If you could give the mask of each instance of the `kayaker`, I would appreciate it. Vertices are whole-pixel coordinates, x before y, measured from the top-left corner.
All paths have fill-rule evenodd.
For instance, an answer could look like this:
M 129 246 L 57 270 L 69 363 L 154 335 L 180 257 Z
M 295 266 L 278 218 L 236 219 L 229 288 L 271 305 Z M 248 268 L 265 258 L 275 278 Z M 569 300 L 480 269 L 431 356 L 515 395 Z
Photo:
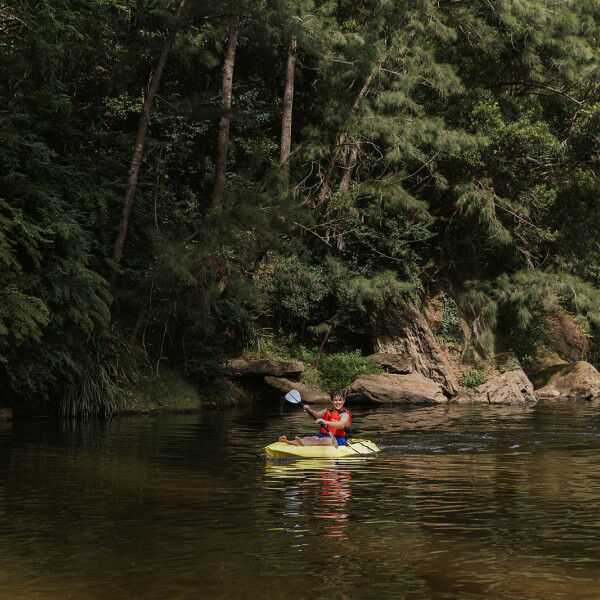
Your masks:
M 332 407 L 318 411 L 312 411 L 308 405 L 304 404 L 303 409 L 312 413 L 316 418 L 316 423 L 321 425 L 320 432 L 313 436 L 303 437 L 295 436 L 295 440 L 288 440 L 285 435 L 280 437 L 279 441 L 292 445 L 309 446 L 333 446 L 332 440 L 324 426 L 326 426 L 331 431 L 338 441 L 338 445 L 346 445 L 346 433 L 345 428 L 349 427 L 351 423 L 351 415 L 344 407 L 345 399 L 344 392 L 340 389 L 336 389 L 331 392 L 330 399 Z

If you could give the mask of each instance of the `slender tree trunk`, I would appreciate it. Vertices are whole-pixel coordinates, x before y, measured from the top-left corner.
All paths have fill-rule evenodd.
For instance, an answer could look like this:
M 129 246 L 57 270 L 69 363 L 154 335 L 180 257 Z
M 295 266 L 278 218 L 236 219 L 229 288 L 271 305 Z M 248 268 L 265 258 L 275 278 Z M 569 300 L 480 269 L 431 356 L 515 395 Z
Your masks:
M 283 166 L 288 162 L 291 151 L 291 140 L 292 114 L 294 91 L 295 62 L 296 58 L 296 50 L 297 42 L 296 37 L 293 33 L 288 50 L 286 75 L 283 104 L 281 144 L 281 151 L 280 162 Z
M 333 323 L 332 323 L 329 328 L 325 335 L 319 348 L 317 356 L 315 362 L 315 368 L 318 368 L 319 363 L 321 358 L 324 347 L 333 328 Z
M 221 107 L 223 112 L 220 119 L 215 167 L 215 178 L 213 194 L 213 206 L 217 208 L 221 207 L 226 183 L 227 161 L 227 148 L 229 139 L 230 113 L 232 102 L 232 94 L 233 74 L 236 50 L 239 28 L 239 17 L 231 15 L 229 19 L 229 35 L 225 58 L 222 73 Z
M 135 324 L 131 334 L 129 342 L 130 342 L 130 346 L 134 346 L 138 334 L 142 324 L 146 316 L 147 312 L 147 307 L 145 302 L 139 313 Z
M 352 177 L 352 173 L 357 163 L 359 150 L 359 144 L 355 141 L 352 146 L 349 157 L 347 166 L 345 168 L 340 184 L 340 190 L 348 190 Z
M 318 368 L 319 363 L 326 343 L 333 329 L 335 321 L 339 314 L 340 314 L 341 310 L 340 310 L 331 318 L 329 328 L 326 333 L 319 348 L 317 356 L 315 362 L 315 368 Z
M 160 172 L 161 160 L 164 147 L 164 144 L 161 144 L 156 164 L 155 173 L 155 180 L 153 197 L 154 217 L 154 225 L 156 230 L 160 229 L 159 228 L 158 219 L 158 211 L 157 206 L 160 184 Z
M 114 287 L 117 275 L 116 266 L 120 262 L 126 237 L 128 225 L 134 201 L 140 171 L 141 161 L 149 124 L 153 102 L 157 93 L 172 45 L 182 21 L 184 11 L 188 0 L 181 0 L 170 31 L 166 39 L 142 107 L 134 150 L 131 161 L 123 209 L 114 245 L 112 258 L 115 264 L 110 276 L 110 285 Z

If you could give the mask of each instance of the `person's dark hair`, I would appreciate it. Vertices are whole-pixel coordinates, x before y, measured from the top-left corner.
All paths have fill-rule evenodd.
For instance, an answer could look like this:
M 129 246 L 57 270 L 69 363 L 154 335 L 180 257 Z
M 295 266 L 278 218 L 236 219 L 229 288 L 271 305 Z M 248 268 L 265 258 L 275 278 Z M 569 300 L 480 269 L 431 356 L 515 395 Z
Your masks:
M 331 396 L 330 396 L 332 400 L 336 397 L 341 397 L 345 399 L 344 391 L 341 389 L 336 389 L 331 392 Z

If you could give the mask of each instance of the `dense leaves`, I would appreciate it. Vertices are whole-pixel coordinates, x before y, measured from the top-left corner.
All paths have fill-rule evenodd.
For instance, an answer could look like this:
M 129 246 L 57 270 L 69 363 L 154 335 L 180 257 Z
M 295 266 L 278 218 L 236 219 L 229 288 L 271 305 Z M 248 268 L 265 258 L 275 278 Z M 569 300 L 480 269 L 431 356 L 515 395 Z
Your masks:
M 109 290 L 114 240 L 123 205 L 140 112 L 179 3 L 171 0 L 55 0 L 13 3 L 0 0 L 0 371 L 6 398 L 19 412 L 109 413 L 122 386 L 140 361 L 157 371 L 164 360 L 201 386 L 218 378 L 220 356 L 260 344 L 262 336 L 299 339 L 321 351 L 368 349 L 369 314 L 400 293 L 418 298 L 441 290 L 472 327 L 471 349 L 483 352 L 510 346 L 524 359 L 568 330 L 574 351 L 595 361 L 598 354 L 598 288 L 600 281 L 598 153 L 600 10 L 596 2 L 387 0 L 191 2 L 178 26 L 150 117 L 128 229 L 115 285 Z M 218 207 L 212 201 L 221 100 L 222 69 L 231 15 L 239 18 L 227 152 L 226 189 Z M 291 154 L 284 166 L 279 164 L 286 65 L 291 37 L 296 41 Z

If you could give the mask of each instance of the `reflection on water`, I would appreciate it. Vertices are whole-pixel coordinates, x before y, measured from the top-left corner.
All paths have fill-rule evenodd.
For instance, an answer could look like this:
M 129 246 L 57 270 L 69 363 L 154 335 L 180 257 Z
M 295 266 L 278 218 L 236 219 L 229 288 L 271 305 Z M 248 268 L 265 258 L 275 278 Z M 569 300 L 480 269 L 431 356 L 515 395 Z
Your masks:
M 333 600 L 371 598 L 454 600 L 513 599 L 600 599 L 600 404 L 587 402 L 547 402 L 532 408 L 447 406 L 410 409 L 352 410 L 360 436 L 375 440 L 383 450 L 379 456 L 339 460 L 267 460 L 261 450 L 283 431 L 311 433 L 313 425 L 299 411 L 280 414 L 278 406 L 189 416 L 115 419 L 104 424 L 39 420 L 0 427 L 0 599 L 156 599 L 241 598 L 280 599 L 286 594 L 299 600 L 323 596 Z
M 351 485 L 352 473 L 350 466 L 342 461 L 313 459 L 315 460 L 296 460 L 292 462 L 268 461 L 266 468 L 266 476 L 283 487 L 285 496 L 290 501 L 289 512 L 285 512 L 283 516 L 300 517 L 303 510 L 312 511 L 314 518 L 327 520 L 320 526 L 320 532 L 324 537 L 335 538 L 341 543 L 347 538 L 346 531 L 351 515 L 351 507 L 349 503 L 352 497 L 352 489 Z

